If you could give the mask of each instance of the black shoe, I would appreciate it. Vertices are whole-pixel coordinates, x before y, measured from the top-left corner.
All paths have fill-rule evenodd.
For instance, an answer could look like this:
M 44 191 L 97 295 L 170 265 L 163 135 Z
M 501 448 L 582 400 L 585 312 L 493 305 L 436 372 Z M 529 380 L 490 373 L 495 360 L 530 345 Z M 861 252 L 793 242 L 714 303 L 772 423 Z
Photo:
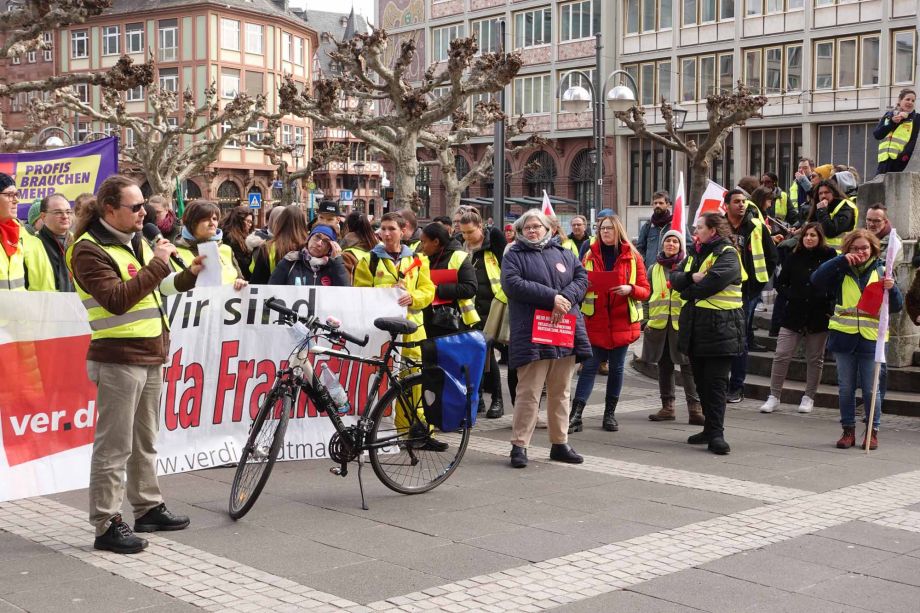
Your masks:
M 572 405 L 570 413 L 568 428 L 568 433 L 581 432 L 583 429 L 583 424 L 582 417 L 585 406 L 585 402 L 577 399 L 572 401 Z
M 486 412 L 486 408 L 483 393 L 480 391 L 477 410 L 477 414 L 481 414 Z
M 711 439 L 711 435 L 705 430 L 701 432 L 693 435 L 687 438 L 687 443 L 692 445 L 701 444 L 708 444 Z
M 744 395 L 743 388 L 736 390 L 730 390 L 726 397 L 726 402 L 732 404 L 739 403 L 744 400 Z
M 150 510 L 141 517 L 135 520 L 134 531 L 138 532 L 173 531 L 185 529 L 189 525 L 190 521 L 189 517 L 182 515 L 175 515 L 167 509 L 164 503 L 162 503 Z
M 432 438 L 431 438 L 423 444 L 420 449 L 425 451 L 442 452 L 449 450 L 449 443 L 442 441 Z
M 713 453 L 719 455 L 728 455 L 731 449 L 729 445 L 721 434 L 710 438 L 708 445 L 708 449 Z
M 511 466 L 515 468 L 523 468 L 527 466 L 528 462 L 526 448 L 515 445 L 512 445 L 512 448 L 510 456 L 511 460 Z
M 94 545 L 94 549 L 110 551 L 121 554 L 130 554 L 137 553 L 148 547 L 148 541 L 135 535 L 127 524 L 123 520 L 121 515 L 116 515 L 111 519 L 111 524 L 105 533 L 95 538 Z
M 551 460 L 574 464 L 579 464 L 584 462 L 584 458 L 573 450 L 570 445 L 566 443 L 554 444 L 551 446 L 550 457 Z
M 749 351 L 756 352 L 768 352 L 769 348 L 761 343 L 755 342 L 750 345 Z
M 486 418 L 493 419 L 502 417 L 504 413 L 503 404 L 503 400 L 501 396 L 495 395 L 492 399 L 490 406 L 485 416 Z
M 615 412 L 618 402 L 618 398 L 612 398 L 610 399 L 606 399 L 602 425 L 603 430 L 613 432 L 618 431 L 618 423 L 615 417 Z

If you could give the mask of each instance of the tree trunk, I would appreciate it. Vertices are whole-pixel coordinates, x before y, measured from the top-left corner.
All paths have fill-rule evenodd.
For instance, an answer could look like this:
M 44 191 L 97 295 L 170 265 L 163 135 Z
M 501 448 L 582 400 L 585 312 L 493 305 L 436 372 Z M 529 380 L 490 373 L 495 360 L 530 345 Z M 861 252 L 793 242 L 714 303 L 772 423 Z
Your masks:
M 417 193 L 416 184 L 419 167 L 416 149 L 418 140 L 414 137 L 407 137 L 399 146 L 394 166 L 394 177 L 392 182 L 394 189 L 394 202 L 390 203 L 389 210 L 395 212 L 409 207 L 417 211 Z
M 701 200 L 709 181 L 711 164 L 710 160 L 706 159 L 702 154 L 698 154 L 698 159 L 691 160 L 692 177 L 688 197 L 688 223 L 692 223 Z

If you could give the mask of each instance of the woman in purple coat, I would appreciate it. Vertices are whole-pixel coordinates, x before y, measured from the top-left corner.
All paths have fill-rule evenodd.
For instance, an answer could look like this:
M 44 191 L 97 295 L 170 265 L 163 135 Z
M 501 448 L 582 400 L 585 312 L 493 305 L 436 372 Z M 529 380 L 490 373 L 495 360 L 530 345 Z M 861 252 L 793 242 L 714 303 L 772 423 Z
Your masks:
M 501 285 L 507 297 L 510 322 L 509 367 L 518 369 L 517 391 L 512 430 L 511 466 L 521 469 L 527 465 L 527 448 L 535 427 L 542 388 L 546 385 L 549 437 L 552 444 L 550 458 L 561 462 L 580 463 L 584 460 L 567 443 L 570 385 L 576 362 L 591 358 L 592 352 L 579 306 L 587 290 L 588 282 L 587 273 L 575 255 L 552 237 L 550 220 L 538 210 L 533 209 L 524 213 L 514 224 L 516 239 L 505 255 L 502 264 Z M 533 329 L 537 311 L 543 311 L 555 324 L 568 315 L 575 317 L 574 347 L 565 347 L 562 343 L 546 344 L 534 342 Z

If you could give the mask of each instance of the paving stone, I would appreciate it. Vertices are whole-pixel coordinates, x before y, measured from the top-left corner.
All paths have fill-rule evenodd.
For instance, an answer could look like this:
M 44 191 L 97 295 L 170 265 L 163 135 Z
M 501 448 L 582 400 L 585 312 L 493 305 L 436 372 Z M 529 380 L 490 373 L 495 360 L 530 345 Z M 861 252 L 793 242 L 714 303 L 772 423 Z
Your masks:
M 806 595 L 825 600 L 850 606 L 854 605 L 876 611 L 884 611 L 884 613 L 916 613 L 920 597 L 920 587 L 857 574 L 848 574 L 827 581 L 802 591 Z

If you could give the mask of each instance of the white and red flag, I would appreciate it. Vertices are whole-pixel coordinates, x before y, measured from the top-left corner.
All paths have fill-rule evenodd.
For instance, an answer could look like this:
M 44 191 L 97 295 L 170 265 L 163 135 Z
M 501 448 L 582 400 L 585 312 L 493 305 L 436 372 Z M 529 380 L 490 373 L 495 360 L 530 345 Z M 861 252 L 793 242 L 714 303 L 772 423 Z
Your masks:
M 680 172 L 678 186 L 674 201 L 671 229 L 676 230 L 684 234 L 687 226 L 686 203 L 683 172 Z
M 700 202 L 695 214 L 694 223 L 699 216 L 711 212 L 716 212 L 724 214 L 724 195 L 727 191 L 725 188 L 711 180 L 709 181 Z
M 551 217 L 555 217 L 555 213 L 546 190 L 543 190 L 542 213 L 547 216 Z

